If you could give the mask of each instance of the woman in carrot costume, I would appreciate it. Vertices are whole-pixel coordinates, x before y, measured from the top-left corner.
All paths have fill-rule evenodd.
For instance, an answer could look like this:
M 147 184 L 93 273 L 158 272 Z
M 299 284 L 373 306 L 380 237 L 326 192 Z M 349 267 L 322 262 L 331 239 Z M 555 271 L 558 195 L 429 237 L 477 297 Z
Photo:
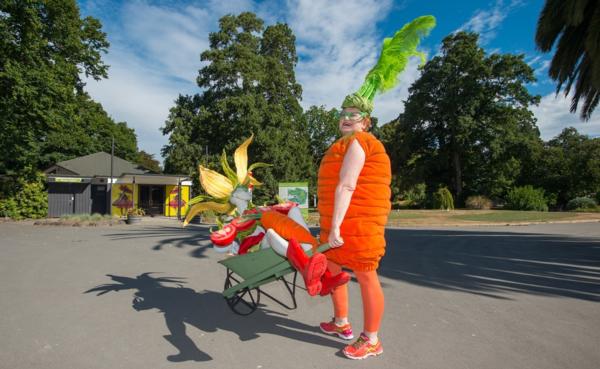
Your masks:
M 376 93 L 388 90 L 397 83 L 397 75 L 403 70 L 411 56 L 425 57 L 416 48 L 422 36 L 426 35 L 435 24 L 435 18 L 431 16 L 422 16 L 407 24 L 391 38 L 385 38 L 379 62 L 369 73 L 359 91 L 347 96 L 343 102 L 339 122 L 339 129 L 343 136 L 330 147 L 321 162 L 318 177 L 318 192 L 321 229 L 320 242 L 329 242 L 331 249 L 325 253 L 328 260 L 328 270 L 334 274 L 340 273 L 343 267 L 351 269 L 356 277 L 361 289 L 364 317 L 364 330 L 354 343 L 345 347 L 343 352 L 346 357 L 353 359 L 361 359 L 381 354 L 383 350 L 378 333 L 384 310 L 384 297 L 377 273 L 379 262 L 385 252 L 384 229 L 391 206 L 390 200 L 391 194 L 390 186 L 391 176 L 390 160 L 381 142 L 368 132 L 371 123 L 370 116 L 373 109 L 373 99 Z M 331 321 L 319 324 L 322 331 L 346 339 L 354 339 L 352 329 L 348 321 L 348 299 L 347 284 L 333 288 L 332 295 L 334 317 Z

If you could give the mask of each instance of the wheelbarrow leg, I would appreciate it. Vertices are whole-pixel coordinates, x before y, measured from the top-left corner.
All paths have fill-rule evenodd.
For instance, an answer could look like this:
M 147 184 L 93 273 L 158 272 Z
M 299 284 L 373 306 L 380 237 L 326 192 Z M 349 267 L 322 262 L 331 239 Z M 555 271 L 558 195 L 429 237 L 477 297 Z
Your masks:
M 278 278 L 280 279 L 286 288 L 290 295 L 292 302 L 291 306 L 279 300 L 263 290 L 260 290 L 260 293 L 265 296 L 277 303 L 283 307 L 289 310 L 293 310 L 297 308 L 297 302 L 295 297 L 296 285 L 296 281 L 298 272 L 294 270 L 293 277 L 291 282 L 285 279 L 285 275 Z
M 257 308 L 259 304 L 261 291 L 257 288 L 250 288 L 246 287 L 236 292 L 232 297 L 225 297 L 227 304 L 234 313 L 244 316 L 253 313 Z M 233 282 L 240 283 L 233 275 L 233 272 L 227 268 L 227 276 L 225 280 L 225 290 L 233 286 Z

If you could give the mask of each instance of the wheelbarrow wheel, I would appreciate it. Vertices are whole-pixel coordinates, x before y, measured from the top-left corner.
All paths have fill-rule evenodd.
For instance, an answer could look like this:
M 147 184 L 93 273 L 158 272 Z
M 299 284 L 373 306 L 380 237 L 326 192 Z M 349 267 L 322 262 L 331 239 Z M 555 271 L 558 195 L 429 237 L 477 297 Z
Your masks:
M 244 288 L 231 297 L 225 299 L 231 310 L 236 314 L 244 316 L 249 315 L 257 309 L 260 301 L 260 289 L 256 288 Z M 233 286 L 234 282 L 239 284 L 239 281 L 234 277 L 232 272 L 228 269 L 224 287 L 225 290 Z

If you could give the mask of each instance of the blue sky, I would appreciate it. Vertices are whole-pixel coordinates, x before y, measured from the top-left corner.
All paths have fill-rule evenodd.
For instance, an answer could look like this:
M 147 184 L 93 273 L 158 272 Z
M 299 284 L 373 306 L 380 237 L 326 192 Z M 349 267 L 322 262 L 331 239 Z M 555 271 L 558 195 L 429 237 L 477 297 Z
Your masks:
M 88 81 L 87 89 L 93 98 L 102 103 L 106 111 L 117 121 L 125 121 L 137 131 L 139 147 L 160 159 L 160 149 L 169 140 L 159 132 L 178 94 L 192 94 L 201 92 L 194 81 L 202 65 L 198 55 L 208 47 L 208 33 L 218 29 L 218 19 L 225 14 L 251 10 L 260 16 L 267 25 L 282 22 L 289 24 L 297 39 L 298 64 L 296 68 L 296 77 L 303 87 L 302 106 L 323 105 L 329 108 L 338 106 L 346 94 L 358 89 L 366 73 L 376 61 L 383 38 L 390 36 L 405 23 L 420 15 L 431 14 L 437 18 L 437 26 L 420 47 L 430 57 L 438 53 L 441 41 L 447 35 L 458 30 L 476 31 L 481 34 L 480 44 L 488 52 L 523 53 L 526 61 L 535 71 L 538 81 L 528 86 L 530 92 L 542 96 L 540 106 L 531 108 L 538 119 L 538 126 L 544 139 L 552 138 L 567 126 L 573 126 L 586 135 L 600 136 L 600 113 L 596 113 L 588 123 L 581 122 L 576 115 L 569 113 L 569 101 L 554 94 L 555 84 L 546 77 L 551 54 L 541 54 L 535 49 L 534 38 L 536 23 L 544 0 L 443 1 L 439 0 L 307 0 L 291 1 L 215 0 L 203 1 L 79 0 L 82 16 L 90 15 L 100 19 L 112 45 L 103 60 L 110 65 L 109 78 L 100 82 Z M 406 99 L 408 86 L 420 76 L 415 59 L 400 77 L 400 84 L 396 89 L 376 98 L 374 115 L 386 123 L 403 111 L 402 100 Z

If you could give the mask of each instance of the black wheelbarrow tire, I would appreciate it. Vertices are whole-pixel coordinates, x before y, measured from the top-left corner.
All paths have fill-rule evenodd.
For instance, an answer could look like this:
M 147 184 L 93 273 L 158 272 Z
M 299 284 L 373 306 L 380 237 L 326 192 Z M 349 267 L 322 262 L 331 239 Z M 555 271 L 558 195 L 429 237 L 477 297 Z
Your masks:
M 261 293 L 259 288 L 245 288 L 236 292 L 236 294 L 229 298 L 225 297 L 228 306 L 236 314 L 244 316 L 252 314 L 257 309 L 260 302 L 260 297 Z M 239 281 L 231 275 L 233 274 L 228 268 L 224 288 L 225 290 L 233 286 L 233 282 L 239 283 Z

